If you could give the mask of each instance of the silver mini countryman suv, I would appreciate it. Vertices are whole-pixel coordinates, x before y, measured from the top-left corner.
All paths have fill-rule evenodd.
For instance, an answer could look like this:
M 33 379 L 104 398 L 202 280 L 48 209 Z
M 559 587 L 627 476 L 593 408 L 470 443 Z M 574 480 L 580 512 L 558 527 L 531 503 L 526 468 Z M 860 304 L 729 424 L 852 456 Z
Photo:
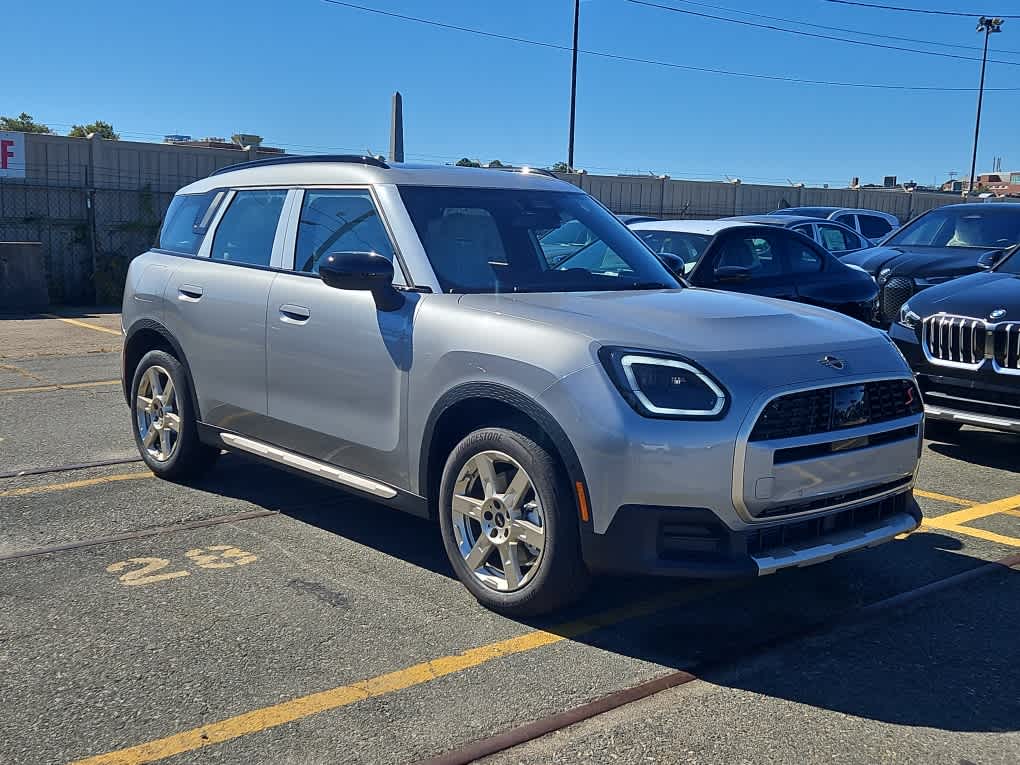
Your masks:
M 233 166 L 179 190 L 167 211 L 158 246 L 131 262 L 123 305 L 123 380 L 139 451 L 156 475 L 180 481 L 207 468 L 222 450 L 236 450 L 414 514 L 437 520 L 454 571 L 475 597 L 488 607 L 520 616 L 553 609 L 578 596 L 594 571 L 705 577 L 763 575 L 879 544 L 918 526 L 921 514 L 911 494 L 921 446 L 922 407 L 910 370 L 887 337 L 857 321 L 813 306 L 688 287 L 603 206 L 579 189 L 545 174 L 385 163 L 369 157 L 274 158 Z M 746 253 L 756 263 L 775 257 L 766 250 Z

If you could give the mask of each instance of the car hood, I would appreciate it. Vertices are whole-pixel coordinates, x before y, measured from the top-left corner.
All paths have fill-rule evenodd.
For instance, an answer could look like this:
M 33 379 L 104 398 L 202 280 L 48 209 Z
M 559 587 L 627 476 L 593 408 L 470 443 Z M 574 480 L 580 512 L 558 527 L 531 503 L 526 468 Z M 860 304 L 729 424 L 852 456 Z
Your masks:
M 854 371 L 904 371 L 902 361 L 879 331 L 839 313 L 792 302 L 727 292 L 695 288 L 675 290 L 487 295 L 464 295 L 460 301 L 463 306 L 539 322 L 588 337 L 599 344 L 621 346 L 676 353 L 761 382 L 786 379 L 791 382 L 832 372 L 815 363 L 826 354 L 838 354 Z
M 982 272 L 960 278 L 949 284 L 938 285 L 920 293 L 909 301 L 911 309 L 923 316 L 942 312 L 987 320 L 991 312 L 1000 309 L 1006 309 L 1006 315 L 998 320 L 1020 320 L 1020 277 L 1010 274 L 991 272 Z
M 891 269 L 891 275 L 910 276 L 955 276 L 976 272 L 980 268 L 978 260 L 987 254 L 1002 251 L 996 248 L 888 246 L 881 246 L 854 252 L 840 258 L 841 262 L 859 266 L 875 277 L 885 268 Z

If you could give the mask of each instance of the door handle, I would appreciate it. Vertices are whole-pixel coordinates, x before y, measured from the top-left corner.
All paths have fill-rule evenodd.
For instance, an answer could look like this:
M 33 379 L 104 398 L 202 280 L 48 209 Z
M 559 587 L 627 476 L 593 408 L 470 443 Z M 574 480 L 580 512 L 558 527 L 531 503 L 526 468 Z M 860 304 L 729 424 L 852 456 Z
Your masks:
M 178 296 L 179 300 L 190 302 L 196 302 L 201 299 L 203 292 L 203 288 L 199 286 L 187 284 L 180 284 L 178 290 Z
M 280 320 L 286 323 L 303 324 L 309 320 L 310 316 L 310 311 L 307 307 L 291 304 L 284 304 L 279 307 L 280 316 Z

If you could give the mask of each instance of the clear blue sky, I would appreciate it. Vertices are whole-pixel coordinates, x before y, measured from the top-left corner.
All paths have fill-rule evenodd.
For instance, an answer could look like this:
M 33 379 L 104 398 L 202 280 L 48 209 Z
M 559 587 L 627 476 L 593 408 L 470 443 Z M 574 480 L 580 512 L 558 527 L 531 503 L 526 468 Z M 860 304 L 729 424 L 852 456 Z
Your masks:
M 481 37 L 325 4 L 322 0 L 177 0 L 171 4 L 114 0 L 91 6 L 69 0 L 5 3 L 3 58 L 8 64 L 0 92 L 0 114 L 30 113 L 63 133 L 74 123 L 104 118 L 129 139 L 154 140 L 172 132 L 202 136 L 254 132 L 295 152 L 342 150 L 387 152 L 390 93 L 399 89 L 404 94 L 407 158 L 447 162 L 463 156 L 544 165 L 566 158 L 570 52 Z M 928 184 L 952 170 L 968 173 L 976 93 L 905 92 L 795 85 L 580 56 L 575 164 L 593 172 L 652 171 L 690 178 L 740 177 L 746 181 L 844 184 L 855 174 L 867 183 L 889 173 Z M 980 63 L 828 42 L 673 13 L 617 0 L 585 0 L 581 7 L 581 48 L 697 66 L 816 79 L 976 88 Z M 570 45 L 573 0 L 359 0 L 362 5 L 557 44 Z M 970 46 L 982 42 L 971 19 L 892 13 L 808 0 L 700 0 L 711 5 L 829 25 Z M 986 94 L 979 169 L 990 169 L 993 156 L 1004 156 L 1004 169 L 1020 169 L 1020 91 Z M 989 64 L 987 87 L 1020 87 L 1020 66 Z M 1007 21 L 991 47 L 1020 52 L 1019 20 Z M 892 5 L 970 10 L 971 0 L 903 0 Z M 769 23 L 676 0 L 656 0 L 676 7 Z M 991 10 L 1008 13 L 1013 0 L 990 0 Z M 930 48 L 966 56 L 980 56 L 979 49 Z M 992 56 L 1020 63 L 1020 53 Z

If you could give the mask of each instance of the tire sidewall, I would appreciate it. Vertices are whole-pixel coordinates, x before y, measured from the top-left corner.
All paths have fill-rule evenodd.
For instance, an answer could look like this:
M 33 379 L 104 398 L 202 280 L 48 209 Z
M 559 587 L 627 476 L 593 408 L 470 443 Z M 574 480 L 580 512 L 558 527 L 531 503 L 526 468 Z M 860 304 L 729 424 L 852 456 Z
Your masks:
M 545 449 L 526 436 L 505 428 L 486 428 L 471 433 L 454 448 L 445 465 L 440 487 L 438 510 L 444 546 L 457 576 L 472 594 L 485 605 L 496 610 L 536 613 L 559 601 L 566 600 L 571 583 L 563 580 L 569 577 L 579 553 L 577 525 L 563 475 L 559 474 L 557 463 Z M 500 451 L 514 459 L 527 473 L 540 499 L 544 514 L 545 543 L 538 572 L 523 588 L 513 592 L 503 592 L 492 589 L 477 579 L 464 561 L 456 541 L 452 509 L 452 499 L 457 476 L 470 458 L 482 451 Z

